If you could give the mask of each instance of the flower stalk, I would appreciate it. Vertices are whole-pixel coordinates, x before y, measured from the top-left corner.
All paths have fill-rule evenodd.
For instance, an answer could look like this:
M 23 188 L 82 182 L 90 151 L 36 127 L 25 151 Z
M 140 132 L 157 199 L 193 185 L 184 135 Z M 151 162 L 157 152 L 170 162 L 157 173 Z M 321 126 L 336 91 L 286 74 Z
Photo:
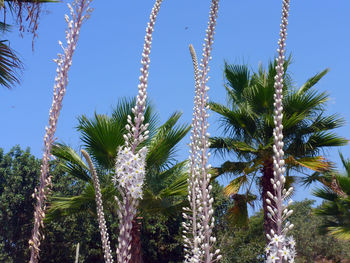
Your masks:
M 295 243 L 292 237 L 288 238 L 286 237 L 287 231 L 293 228 L 293 224 L 291 224 L 287 221 L 283 228 L 283 222 L 294 212 L 287 207 L 292 203 L 291 199 L 288 204 L 284 204 L 286 199 L 292 194 L 293 189 L 292 187 L 287 190 L 284 187 L 286 180 L 284 175 L 286 170 L 285 166 L 283 146 L 283 127 L 282 123 L 283 117 L 283 106 L 282 102 L 283 98 L 283 81 L 284 73 L 285 51 L 289 10 L 289 0 L 283 0 L 282 11 L 282 19 L 277 51 L 278 53 L 275 81 L 274 108 L 274 128 L 273 133 L 274 139 L 273 154 L 274 177 L 271 181 L 274 190 L 274 194 L 268 191 L 267 194 L 270 197 L 266 199 L 268 212 L 268 216 L 276 225 L 275 232 L 272 228 L 270 231 L 271 235 L 267 234 L 267 238 L 271 241 L 266 248 L 267 258 L 267 262 L 276 262 L 280 263 L 285 262 L 294 262 L 295 252 Z
M 59 43 L 63 50 L 63 54 L 58 54 L 58 58 L 54 60 L 57 64 L 57 75 L 55 78 L 54 92 L 52 106 L 49 113 L 49 125 L 46 129 L 46 133 L 44 137 L 44 151 L 42 160 L 40 180 L 40 184 L 34 191 L 33 195 L 36 201 L 34 213 L 34 225 L 31 238 L 29 241 L 29 245 L 31 253 L 30 263 L 38 263 L 40 242 L 44 237 L 40 232 L 40 227 L 44 227 L 43 220 L 45 216 L 46 206 L 46 199 L 52 185 L 51 178 L 49 174 L 49 161 L 51 157 L 51 148 L 54 141 L 54 137 L 61 108 L 62 108 L 62 102 L 66 91 L 66 87 L 68 83 L 68 74 L 72 61 L 72 57 L 75 51 L 81 27 L 84 21 L 90 17 L 92 10 L 89 6 L 91 0 L 75 0 L 72 6 L 68 4 L 70 10 L 71 18 L 65 15 L 65 19 L 68 25 L 66 32 L 67 47 L 63 47 L 63 45 L 59 40 Z
M 109 236 L 106 224 L 105 215 L 104 217 L 102 198 L 101 190 L 98 176 L 95 168 L 89 155 L 85 150 L 81 150 L 82 153 L 88 164 L 93 181 L 93 183 L 95 191 L 95 197 L 99 227 L 101 236 L 102 245 L 104 253 L 104 258 L 106 263 L 113 263 L 113 259 L 111 250 L 110 245 Z
M 152 35 L 159 10 L 163 0 L 156 0 L 150 15 L 150 19 L 146 29 L 146 33 L 144 46 L 142 54 L 140 82 L 138 86 L 138 94 L 136 100 L 136 105 L 132 108 L 133 118 L 129 115 L 127 120 L 128 124 L 126 126 L 127 134 L 124 135 L 125 145 L 119 149 L 116 162 L 116 172 L 114 178 L 114 182 L 121 196 L 115 198 L 118 205 L 119 231 L 117 254 L 117 259 L 118 263 L 129 263 L 131 258 L 132 224 L 133 220 L 136 216 L 139 199 L 142 198 L 142 190 L 145 174 L 147 147 L 143 147 L 138 149 L 141 143 L 148 139 L 148 123 L 144 123 L 144 114 L 146 106 L 148 78 L 149 73 L 150 55 L 152 40 Z
M 203 46 L 203 52 L 199 70 L 196 54 L 192 46 L 189 47 L 193 62 L 195 79 L 195 93 L 190 146 L 190 176 L 188 180 L 189 185 L 188 192 L 188 197 L 190 204 L 190 208 L 185 208 L 185 212 L 190 212 L 191 216 L 183 213 L 184 218 L 188 221 L 183 224 L 184 228 L 185 254 L 185 262 L 201 262 L 210 263 L 221 259 L 220 250 L 212 251 L 216 239 L 212 234 L 214 223 L 213 210 L 212 205 L 214 200 L 210 194 L 212 187 L 210 183 L 211 176 L 208 172 L 211 167 L 208 163 L 210 153 L 208 152 L 210 135 L 207 131 L 209 126 L 208 119 L 209 116 L 207 103 L 209 98 L 207 93 L 209 89 L 206 85 L 208 81 L 209 65 L 211 58 L 212 45 L 214 40 L 216 21 L 218 13 L 219 0 L 212 0 L 206 37 Z

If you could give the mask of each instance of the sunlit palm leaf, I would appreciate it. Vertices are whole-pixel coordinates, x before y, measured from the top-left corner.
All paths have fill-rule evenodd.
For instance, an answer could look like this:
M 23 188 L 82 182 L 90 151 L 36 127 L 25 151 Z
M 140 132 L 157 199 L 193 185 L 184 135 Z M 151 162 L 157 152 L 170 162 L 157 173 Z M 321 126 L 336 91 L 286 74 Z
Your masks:
M 60 160 L 59 164 L 63 169 L 64 171 L 73 176 L 86 182 L 92 181 L 91 180 L 91 179 L 88 167 L 78 154 L 70 147 L 64 144 L 57 143 L 52 146 L 52 148 L 51 153 Z
M 247 182 L 247 176 L 245 175 L 241 175 L 243 176 L 240 176 L 231 181 L 224 189 L 224 193 L 227 197 L 228 196 L 234 195 L 238 193 L 242 185 L 246 182 Z

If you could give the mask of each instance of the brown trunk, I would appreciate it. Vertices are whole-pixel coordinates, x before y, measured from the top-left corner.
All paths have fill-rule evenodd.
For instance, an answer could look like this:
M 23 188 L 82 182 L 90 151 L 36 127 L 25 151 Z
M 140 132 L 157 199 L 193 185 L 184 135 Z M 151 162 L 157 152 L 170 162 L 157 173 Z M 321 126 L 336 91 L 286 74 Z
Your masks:
M 268 205 L 266 201 L 267 198 L 271 200 L 272 205 L 270 205 L 273 209 L 274 207 L 274 201 L 269 198 L 267 194 L 268 191 L 272 193 L 274 196 L 274 190 L 271 181 L 274 177 L 273 172 L 273 162 L 272 158 L 264 161 L 262 171 L 261 185 L 262 191 L 263 206 L 264 212 L 264 229 L 266 241 L 268 244 L 269 242 L 268 238 L 267 240 L 266 234 L 269 234 L 271 237 L 271 229 L 273 229 L 276 233 L 276 226 L 274 222 L 267 216 L 268 212 L 267 207 Z
M 133 219 L 132 224 L 132 234 L 131 253 L 131 258 L 130 262 L 135 263 L 143 263 L 141 248 L 141 240 L 140 235 L 141 237 L 141 231 L 142 217 L 137 217 Z

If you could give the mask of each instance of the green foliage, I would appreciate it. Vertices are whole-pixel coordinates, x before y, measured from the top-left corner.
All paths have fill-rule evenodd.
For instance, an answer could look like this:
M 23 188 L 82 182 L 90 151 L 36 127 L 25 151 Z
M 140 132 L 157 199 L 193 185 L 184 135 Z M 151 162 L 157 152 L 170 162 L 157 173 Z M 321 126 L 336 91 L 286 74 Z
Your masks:
M 143 253 L 143 259 L 145 263 L 151 263 L 155 262 L 160 263 L 178 263 L 183 262 L 183 255 L 182 236 L 180 231 L 182 219 L 181 213 L 177 213 L 175 216 L 167 217 L 162 215 L 156 214 L 149 214 L 144 217 L 142 229 L 141 234 Z
M 156 214 L 149 214 L 145 216 L 142 231 L 142 239 L 145 263 L 182 263 L 184 257 L 182 231 L 183 230 L 181 224 L 183 220 L 180 210 L 176 210 L 173 215 L 167 216 Z M 228 222 L 226 219 L 227 210 L 232 203 L 223 193 L 223 187 L 216 181 L 212 181 L 212 195 L 214 198 L 213 206 L 214 210 L 215 226 L 214 231 L 215 235 L 225 232 L 228 226 Z M 183 200 L 184 198 L 177 197 L 177 200 Z M 220 248 L 218 242 L 216 249 Z
M 31 196 L 38 180 L 40 169 L 40 163 L 31 155 L 28 148 L 24 153 L 17 145 L 6 154 L 0 149 L 0 234 L 0 262 L 25 262 L 28 258 L 28 240 L 31 234 L 32 222 L 29 218 L 33 218 L 33 209 L 34 201 Z
M 2 227 L 0 229 L 0 262 L 12 263 L 23 262 L 27 262 L 29 257 L 28 241 L 30 236 L 33 222 L 34 201 L 32 195 L 35 186 L 37 185 L 40 174 L 40 161 L 30 154 L 29 149 L 22 151 L 18 145 L 5 154 L 0 148 L 0 223 Z M 81 246 L 80 253 L 80 259 L 87 263 L 100 263 L 104 262 L 100 243 L 95 241 L 100 238 L 96 219 L 93 215 L 85 214 L 77 214 L 77 215 L 61 218 L 54 222 L 46 222 L 44 232 L 45 238 L 42 242 L 42 250 L 40 262 L 50 263 L 65 262 L 74 262 L 75 247 L 79 241 Z M 68 194 L 72 195 L 81 193 L 83 189 L 83 185 L 64 172 L 58 167 L 55 162 L 51 162 L 51 173 L 53 177 L 53 191 L 59 194 Z
M 37 184 L 40 172 L 40 161 L 36 159 L 30 154 L 29 150 L 23 151 L 17 145 L 6 154 L 0 148 L 0 225 L 0 262 L 13 263 L 28 261 L 28 248 L 27 244 L 32 226 L 33 210 L 34 203 L 31 197 L 35 185 Z M 73 215 L 62 217 L 52 222 L 46 222 L 44 231 L 45 239 L 42 244 L 41 262 L 49 263 L 64 262 L 74 262 L 76 244 L 80 242 L 80 262 L 89 263 L 104 263 L 97 223 L 95 215 L 89 212 L 82 211 Z M 248 226 L 244 228 L 233 227 L 226 214 L 233 206 L 233 201 L 224 195 L 222 186 L 213 180 L 214 214 L 216 225 L 213 232 L 218 239 L 216 246 L 222 250 L 223 263 L 258 263 L 263 262 L 265 240 L 263 232 L 263 215 L 262 211 L 251 217 Z M 290 220 L 296 226 L 290 233 L 296 238 L 298 257 L 296 262 L 301 263 L 315 262 L 325 259 L 335 262 L 346 259 L 350 259 L 349 243 L 338 241 L 319 232 L 318 228 L 325 223 L 324 218 L 314 215 L 312 208 L 313 201 L 307 200 L 301 202 L 296 202 L 291 208 L 295 211 Z M 183 252 L 181 227 L 182 217 L 178 210 L 170 216 L 153 213 L 145 214 L 143 221 L 142 236 L 143 252 L 145 263 L 155 262 L 160 263 L 179 263 L 183 261 Z M 65 195 L 79 195 L 85 190 L 85 184 L 66 174 L 56 162 L 51 162 L 51 173 L 53 177 L 53 192 Z M 113 214 L 106 214 L 107 223 L 113 240 L 115 241 L 118 227 Z M 174 202 L 183 201 L 183 198 L 177 197 Z M 112 241 L 112 247 L 116 245 Z M 261 259 L 257 259 L 260 254 Z
M 350 256 L 349 243 L 338 241 L 329 236 L 326 236 L 318 231 L 319 227 L 324 223 L 323 219 L 313 214 L 312 204 L 315 202 L 311 200 L 305 200 L 301 202 L 296 202 L 291 207 L 294 211 L 293 215 L 289 219 L 295 226 L 293 230 L 289 232 L 296 239 L 297 256 L 296 263 L 325 262 L 321 260 L 330 260 L 330 262 L 349 262 Z M 223 255 L 223 263 L 264 263 L 264 258 L 265 238 L 263 232 L 263 210 L 250 217 L 248 226 L 240 228 L 236 227 L 221 229 L 218 233 L 220 247 Z
M 333 173 L 323 175 L 323 178 L 327 181 L 331 181 L 330 185 L 321 189 L 316 189 L 314 195 L 318 197 L 323 199 L 324 201 L 321 207 L 314 212 L 323 217 L 325 222 L 321 227 L 321 230 L 325 233 L 330 234 L 339 239 L 344 240 L 350 241 L 350 159 L 345 159 L 341 153 L 340 157 L 345 170 L 346 171 L 344 175 L 342 175 L 338 172 L 334 171 Z
M 296 227 L 289 233 L 296 239 L 297 263 L 320 262 L 323 260 L 330 260 L 333 262 L 350 262 L 350 254 L 349 243 L 338 241 L 331 237 L 323 234 L 319 230 L 320 226 L 325 223 L 324 219 L 314 214 L 311 207 L 314 202 L 313 200 L 306 200 L 302 202 L 296 202 L 292 207 L 294 212 L 290 218 L 290 220 Z M 342 260 L 348 260 L 346 261 L 340 261 Z

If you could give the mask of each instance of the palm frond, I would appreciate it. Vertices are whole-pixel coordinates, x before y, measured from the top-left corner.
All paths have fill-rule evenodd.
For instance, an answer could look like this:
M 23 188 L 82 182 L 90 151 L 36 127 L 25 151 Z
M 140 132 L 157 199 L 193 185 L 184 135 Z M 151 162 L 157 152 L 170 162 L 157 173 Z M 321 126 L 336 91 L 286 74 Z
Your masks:
M 296 159 L 292 156 L 288 156 L 285 160 L 286 165 L 291 166 L 297 167 L 299 166 L 304 167 L 317 172 L 322 172 L 326 171 L 330 169 L 332 165 L 330 162 L 326 161 L 324 157 L 320 156 L 310 157 L 305 157 Z
M 316 74 L 312 77 L 307 80 L 304 84 L 304 85 L 299 88 L 297 92 L 297 95 L 301 95 L 301 94 L 306 92 L 320 81 L 329 71 L 329 69 L 326 69 L 321 72 Z
M 339 152 L 339 157 L 340 155 L 341 161 L 342 163 L 344 168 L 345 168 L 347 174 L 346 174 L 349 178 L 350 176 L 350 159 L 345 159 L 342 153 Z
M 81 139 L 83 143 L 83 146 L 91 156 L 92 158 L 106 169 L 112 169 L 114 166 L 118 148 L 124 144 L 124 140 L 123 135 L 125 132 L 125 126 L 122 126 L 121 123 L 115 123 L 112 119 L 105 115 L 99 115 L 95 113 L 94 117 L 93 119 L 89 119 L 84 115 L 78 118 L 79 124 L 77 128 L 81 133 Z
M 76 196 L 68 197 L 53 196 L 50 203 L 46 218 L 45 220 L 49 221 L 58 219 L 59 217 L 77 214 L 88 212 L 91 214 L 96 215 L 95 191 L 92 183 L 88 183 L 85 188 L 81 194 Z M 116 196 L 117 192 L 115 188 L 111 185 L 101 189 L 102 198 L 104 203 L 105 209 L 111 208 L 111 206 L 115 206 L 114 196 Z
M 250 72 L 247 65 L 230 65 L 226 62 L 225 61 L 225 65 L 224 74 L 226 79 L 228 83 L 226 85 L 227 93 L 227 97 L 228 103 L 238 103 L 241 101 L 242 97 L 242 92 L 243 92 L 245 88 L 249 86 L 250 78 Z
M 156 195 L 147 189 L 146 188 L 143 194 L 143 198 L 140 201 L 140 208 L 142 213 L 150 213 L 148 214 L 160 213 L 169 216 L 175 216 L 178 212 L 182 210 L 182 207 L 187 206 L 189 205 L 187 200 L 183 200 L 175 201 L 174 203 L 174 200 L 170 198 L 161 198 L 160 196 Z
M 86 182 L 92 181 L 91 180 L 91 179 L 88 167 L 82 159 L 77 152 L 75 152 L 72 148 L 67 145 L 59 143 L 57 143 L 52 145 L 51 153 L 60 160 L 59 165 L 62 167 L 64 171 L 73 176 Z
M 326 132 L 322 131 L 324 132 L 318 132 L 311 135 L 306 143 L 306 145 L 308 149 L 308 151 L 312 151 L 314 152 L 318 149 L 325 147 L 335 147 L 347 145 L 349 141 L 346 138 L 338 136 L 338 135 L 332 132 Z
M 0 85 L 1 85 L 9 89 L 10 89 L 15 85 L 20 83 L 19 78 L 19 76 L 23 68 L 23 64 L 22 63 L 16 54 L 16 53 L 7 43 L 6 45 L 7 40 L 4 40 L 0 41 Z
M 166 122 L 157 129 L 154 136 L 150 140 L 148 147 L 148 153 L 146 159 L 147 165 L 147 169 L 154 169 L 159 171 L 170 168 L 175 162 L 175 156 L 177 148 L 176 146 L 187 134 L 190 130 L 190 125 L 177 125 L 177 122 L 183 113 L 175 112 L 170 116 Z
M 210 143 L 210 148 L 215 154 L 219 154 L 223 156 L 227 155 L 228 154 L 233 154 L 239 157 L 244 156 L 245 158 L 249 158 L 250 156 L 258 154 L 258 150 L 256 149 L 244 142 L 229 138 L 230 137 L 212 137 L 209 139 Z
M 350 225 L 347 226 L 329 227 L 328 228 L 329 234 L 336 238 L 340 240 L 347 241 L 349 241 L 350 239 Z
M 243 176 L 240 176 L 231 181 L 224 189 L 224 194 L 227 196 L 231 196 L 237 194 L 238 194 L 239 191 L 242 185 L 246 182 L 247 182 L 247 176 L 245 175 L 241 175 Z

